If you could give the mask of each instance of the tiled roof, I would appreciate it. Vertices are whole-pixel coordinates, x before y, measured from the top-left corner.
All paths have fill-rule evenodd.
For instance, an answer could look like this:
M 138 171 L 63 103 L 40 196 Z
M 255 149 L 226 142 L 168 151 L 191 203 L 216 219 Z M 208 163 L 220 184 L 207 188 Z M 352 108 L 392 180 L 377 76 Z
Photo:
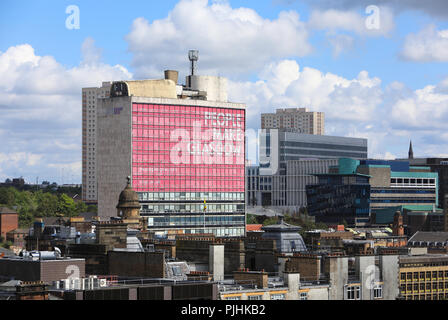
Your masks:
M 246 227 L 246 231 L 262 231 L 261 229 L 262 225 L 263 224 L 247 224 Z
M 409 240 L 409 242 L 414 242 L 412 241 L 418 242 L 422 241 L 425 242 L 444 242 L 448 241 L 448 232 L 427 232 L 417 231 Z

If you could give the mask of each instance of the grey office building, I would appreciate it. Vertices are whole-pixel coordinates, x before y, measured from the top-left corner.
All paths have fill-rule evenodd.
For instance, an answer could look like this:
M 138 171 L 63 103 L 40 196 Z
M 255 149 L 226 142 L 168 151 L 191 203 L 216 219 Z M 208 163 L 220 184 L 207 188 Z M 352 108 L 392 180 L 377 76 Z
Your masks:
M 368 155 L 367 148 L 367 139 L 346 137 L 304 134 L 273 129 L 263 130 L 260 135 L 259 166 L 251 166 L 246 168 L 246 205 L 253 206 L 259 205 L 298 208 L 307 206 L 305 188 L 307 184 L 314 184 L 318 182 L 312 174 L 321 173 L 328 173 L 330 166 L 337 165 L 337 159 L 342 158 L 367 159 Z

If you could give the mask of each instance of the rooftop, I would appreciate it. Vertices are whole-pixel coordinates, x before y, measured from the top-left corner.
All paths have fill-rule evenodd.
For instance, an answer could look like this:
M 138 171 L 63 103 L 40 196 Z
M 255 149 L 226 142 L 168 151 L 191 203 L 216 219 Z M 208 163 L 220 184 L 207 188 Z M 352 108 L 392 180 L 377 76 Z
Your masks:
M 409 242 L 439 242 L 444 243 L 448 241 L 448 232 L 429 232 L 417 231 L 409 240 Z

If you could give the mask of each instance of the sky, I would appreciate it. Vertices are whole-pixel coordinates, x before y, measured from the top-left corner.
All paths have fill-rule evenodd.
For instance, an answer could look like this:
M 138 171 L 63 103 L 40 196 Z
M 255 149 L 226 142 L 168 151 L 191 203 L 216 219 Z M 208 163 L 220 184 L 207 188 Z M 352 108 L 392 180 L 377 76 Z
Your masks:
M 81 87 L 101 86 L 102 81 L 149 79 L 161 79 L 165 69 L 179 70 L 181 83 L 188 71 L 188 49 L 199 49 L 198 73 L 228 77 L 229 101 L 247 104 L 247 128 L 259 129 L 261 112 L 273 112 L 276 108 L 301 107 L 325 113 L 325 131 L 327 135 L 367 138 L 369 158 L 391 159 L 406 157 L 411 139 L 415 157 L 448 157 L 448 133 L 445 126 L 448 121 L 448 3 L 444 0 L 251 0 L 107 1 L 1 0 L 0 9 L 0 180 L 22 176 L 29 184 L 46 180 L 59 183 L 81 183 L 82 134 L 81 109 Z

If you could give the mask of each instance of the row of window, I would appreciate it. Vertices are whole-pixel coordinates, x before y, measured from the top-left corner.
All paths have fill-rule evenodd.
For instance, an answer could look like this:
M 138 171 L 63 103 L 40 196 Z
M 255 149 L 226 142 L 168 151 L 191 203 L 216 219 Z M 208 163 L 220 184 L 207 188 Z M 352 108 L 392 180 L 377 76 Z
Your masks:
M 339 145 L 332 144 L 318 143 L 308 143 L 304 142 L 284 141 L 280 141 L 280 146 L 283 147 L 304 148 L 328 149 L 337 150 L 347 150 L 356 151 L 367 152 L 367 146 L 361 146 Z M 285 149 L 288 150 L 290 149 Z
M 240 227 L 216 227 L 212 228 L 210 227 L 203 229 L 205 228 L 200 228 L 201 226 L 196 227 L 198 228 L 192 228 L 194 229 L 189 228 L 181 229 L 179 230 L 182 231 L 186 234 L 200 234 L 205 233 L 214 234 L 215 236 L 222 237 L 226 236 L 236 237 L 240 237 L 245 235 L 245 230 L 244 226 Z M 166 234 L 169 232 L 165 230 L 166 231 L 156 231 L 156 234 Z M 152 228 L 156 229 L 157 227 L 153 226 Z
M 149 217 L 148 220 L 148 226 L 176 226 L 174 227 L 192 225 L 204 226 L 204 216 L 186 216 L 171 216 Z M 245 216 L 205 216 L 205 226 L 220 225 L 244 225 L 245 221 Z
M 391 178 L 391 184 L 417 184 L 430 185 L 428 184 L 434 185 L 435 183 L 435 179 L 433 178 L 428 179 L 422 178 Z
M 133 103 L 133 114 L 144 113 L 151 113 L 172 114 L 176 116 L 188 114 L 204 114 L 204 111 L 207 117 L 211 118 L 215 116 L 228 115 L 244 115 L 246 110 L 240 109 L 235 109 L 214 107 L 175 105 L 169 105 L 145 104 L 141 104 Z
M 227 179 L 223 178 L 221 179 L 215 178 L 197 177 L 194 179 L 158 179 L 155 177 L 152 179 L 144 179 L 134 176 L 133 179 L 133 186 L 135 191 L 140 192 L 182 192 L 192 191 L 203 192 L 207 191 L 218 192 L 245 192 L 245 186 L 244 179 Z
M 448 293 L 441 293 L 437 294 L 430 294 L 404 295 L 404 299 L 409 300 L 447 300 L 448 298 Z
M 409 198 L 389 199 L 380 199 L 376 198 L 371 200 L 372 204 L 375 203 L 433 203 L 435 202 L 435 198 Z
M 361 287 L 359 286 L 348 286 L 346 289 L 345 295 L 345 299 L 348 300 L 360 300 L 361 298 Z M 374 300 L 375 299 L 381 299 L 382 297 L 383 289 L 382 285 L 375 285 L 372 290 Z
M 283 153 L 280 157 L 280 161 L 297 160 L 301 156 L 308 155 L 317 156 L 338 157 L 361 158 L 366 158 L 368 154 L 363 152 L 357 153 L 352 152 L 334 151 L 324 151 L 308 149 L 286 149 L 281 151 Z
M 192 200 L 199 201 L 210 200 L 214 201 L 225 200 L 233 201 L 238 200 L 244 200 L 244 192 L 139 192 L 139 201 L 177 201 Z
M 285 298 L 286 298 L 284 293 L 280 293 L 282 294 L 270 294 L 270 299 L 273 300 L 285 300 Z M 258 294 L 260 295 L 249 295 L 247 296 L 248 300 L 262 300 L 263 294 L 263 293 Z M 229 296 L 224 299 L 226 300 L 241 300 L 241 295 L 238 295 L 234 296 Z M 301 294 L 301 300 L 306 300 L 308 299 L 303 299 Z
M 396 193 L 403 194 L 407 193 L 422 194 L 435 194 L 435 189 L 406 189 L 402 188 L 398 189 L 378 189 L 372 188 L 371 191 L 371 193 L 379 193 L 383 194 L 385 193 L 389 194 L 392 193 L 392 194 Z
M 403 293 L 405 293 L 409 291 L 415 291 L 436 290 L 441 290 L 443 289 L 448 290 L 448 282 L 430 282 L 426 283 L 419 283 L 405 284 L 401 284 L 400 288 Z
M 148 204 L 150 205 L 142 205 L 141 210 L 141 214 L 164 213 L 185 213 L 183 212 L 192 213 L 199 213 L 203 212 L 212 213 L 225 213 L 244 212 L 244 204 L 187 204 L 156 205 Z
M 413 280 L 426 279 L 443 278 L 447 278 L 448 280 L 448 270 L 443 271 L 443 270 L 439 271 L 428 271 L 414 272 L 410 272 L 404 273 L 403 271 L 400 275 L 401 280 Z

